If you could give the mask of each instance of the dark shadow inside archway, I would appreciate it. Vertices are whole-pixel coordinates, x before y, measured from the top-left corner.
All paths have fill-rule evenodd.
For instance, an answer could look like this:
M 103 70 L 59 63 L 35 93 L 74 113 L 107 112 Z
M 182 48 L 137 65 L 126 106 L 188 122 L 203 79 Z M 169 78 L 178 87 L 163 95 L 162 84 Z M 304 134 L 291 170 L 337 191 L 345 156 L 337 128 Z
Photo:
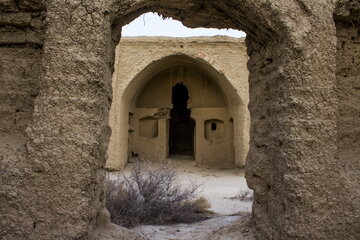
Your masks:
M 195 121 L 190 117 L 191 113 L 191 110 L 187 108 L 187 104 L 189 97 L 188 90 L 186 86 L 182 83 L 177 83 L 172 89 L 172 101 L 173 107 L 170 113 L 170 118 L 169 141 L 169 152 L 170 156 L 177 155 L 185 155 L 194 156 L 194 137 Z

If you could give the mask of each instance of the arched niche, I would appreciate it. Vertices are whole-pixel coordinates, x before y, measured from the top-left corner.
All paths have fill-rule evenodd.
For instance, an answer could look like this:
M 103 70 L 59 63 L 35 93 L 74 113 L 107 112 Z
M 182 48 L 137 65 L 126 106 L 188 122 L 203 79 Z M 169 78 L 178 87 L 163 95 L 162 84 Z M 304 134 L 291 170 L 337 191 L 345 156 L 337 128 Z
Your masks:
M 139 120 L 139 132 L 138 130 L 139 136 L 149 139 L 152 139 L 157 137 L 158 135 L 158 120 L 153 117 L 144 117 L 140 119 Z
M 204 122 L 204 136 L 207 141 L 216 143 L 217 140 L 220 140 L 225 138 L 224 123 L 222 120 L 216 119 L 209 119 Z M 233 144 L 232 142 L 229 144 Z
M 239 106 L 241 99 L 224 75 L 220 74 L 214 69 L 198 60 L 185 55 L 174 55 L 162 59 L 148 66 L 133 79 L 129 83 L 122 96 L 123 107 L 131 113 L 131 121 L 139 122 L 139 127 L 135 127 L 134 131 L 128 132 L 128 141 L 123 138 L 123 142 L 129 142 L 127 153 L 134 153 L 150 160 L 160 160 L 166 158 L 172 158 L 178 155 L 187 155 L 195 160 L 198 166 L 223 167 L 235 166 L 235 158 L 230 149 L 235 143 L 227 136 L 235 134 L 230 132 L 230 125 L 225 121 L 234 115 L 236 116 L 240 110 Z M 221 119 L 217 133 L 222 132 L 223 139 L 215 146 L 212 138 L 210 142 L 204 138 L 204 119 Z M 156 139 L 148 132 L 151 127 L 147 127 L 146 138 L 143 133 L 145 120 L 147 125 L 156 120 L 159 126 Z M 223 87 L 232 89 L 233 95 L 225 94 Z M 182 91 L 185 91 L 185 95 L 181 97 Z M 184 90 L 177 92 L 177 88 Z

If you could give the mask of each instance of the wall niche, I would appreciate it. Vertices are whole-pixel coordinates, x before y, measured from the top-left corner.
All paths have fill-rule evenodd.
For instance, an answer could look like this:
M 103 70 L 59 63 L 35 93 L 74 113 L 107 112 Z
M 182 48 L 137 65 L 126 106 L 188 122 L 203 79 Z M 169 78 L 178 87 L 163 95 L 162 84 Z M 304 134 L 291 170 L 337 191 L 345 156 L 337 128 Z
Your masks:
M 150 139 L 155 138 L 158 136 L 158 120 L 153 117 L 149 117 L 151 116 L 147 117 L 146 117 L 139 119 L 139 135 L 142 137 Z
M 205 139 L 209 141 L 219 140 L 224 138 L 224 124 L 222 120 L 216 119 L 205 120 L 204 127 Z

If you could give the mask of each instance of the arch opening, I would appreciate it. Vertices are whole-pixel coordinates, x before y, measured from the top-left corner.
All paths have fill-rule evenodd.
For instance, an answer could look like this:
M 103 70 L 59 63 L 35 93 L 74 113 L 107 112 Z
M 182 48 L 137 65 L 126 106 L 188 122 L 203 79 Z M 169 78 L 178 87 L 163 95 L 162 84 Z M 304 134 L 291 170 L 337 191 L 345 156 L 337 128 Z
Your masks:
M 201 53 L 190 56 L 186 54 L 173 53 L 169 55 L 161 58 L 156 58 L 131 79 L 130 84 L 126 86 L 122 99 L 126 106 L 122 109 L 124 113 L 130 112 L 133 117 L 137 114 L 131 110 L 139 104 L 135 99 L 141 97 L 143 89 L 148 84 L 150 80 L 156 73 L 170 68 L 182 63 L 195 66 L 212 77 L 213 82 L 217 84 L 221 93 L 227 93 L 223 95 L 225 114 L 227 116 L 220 120 L 215 114 L 195 123 L 201 134 L 196 134 L 194 141 L 195 145 L 199 142 L 196 136 L 201 136 L 203 140 L 210 144 L 218 144 L 224 142 L 232 142 L 232 144 L 227 144 L 228 148 L 226 151 L 230 154 L 228 159 L 231 159 L 231 166 L 235 165 L 233 160 L 238 153 L 235 153 L 235 145 L 239 149 L 246 149 L 243 153 L 242 160 L 240 165 L 244 166 L 248 146 L 240 147 L 233 141 L 242 142 L 247 145 L 246 137 L 241 136 L 239 122 L 248 126 L 245 122 L 250 118 L 247 116 L 243 116 L 242 111 L 247 111 L 248 99 L 242 99 L 242 96 L 228 79 L 220 67 L 207 56 Z M 217 136 L 213 140 L 211 136 L 209 141 L 204 135 L 205 124 L 209 120 L 217 120 L 215 129 L 210 125 L 211 132 L 220 132 L 219 130 L 226 132 L 226 136 L 222 137 Z M 170 122 L 162 119 L 159 122 L 159 130 L 162 128 L 169 129 Z M 166 110 L 169 106 L 163 108 L 161 112 L 151 113 L 155 116 L 166 116 L 171 114 Z M 169 146 L 167 147 L 165 157 L 172 153 Z M 213 151 L 223 152 L 217 148 L 213 148 Z M 195 149 L 194 151 L 195 158 L 199 156 Z M 228 133 L 232 131 L 237 131 L 237 133 Z M 228 119 L 234 119 L 234 121 L 228 121 Z M 131 148 L 131 139 L 129 148 Z M 161 126 L 161 122 L 165 123 Z M 162 133 L 159 133 L 159 138 Z M 222 151 L 224 149 L 220 147 Z M 136 126 L 136 121 L 134 121 Z
M 248 64 L 251 75 L 250 79 L 252 83 L 252 100 L 251 104 L 253 116 L 252 141 L 251 145 L 253 146 L 249 155 L 249 159 L 254 160 L 251 164 L 247 171 L 249 176 L 248 180 L 251 188 L 256 189 L 264 196 L 257 197 L 257 199 L 266 201 L 254 201 L 255 205 L 254 209 L 258 210 L 254 215 L 261 224 L 258 224 L 267 227 L 260 227 L 262 232 L 266 234 L 268 226 L 273 225 L 278 232 L 281 232 L 278 226 L 275 226 L 266 219 L 261 221 L 261 215 L 271 215 L 267 207 L 267 202 L 279 202 L 287 197 L 282 196 L 278 197 L 277 189 L 269 188 L 267 192 L 263 193 L 263 189 L 275 183 L 282 184 L 281 174 L 285 172 L 279 171 L 279 177 L 272 173 L 275 171 L 269 166 L 268 162 L 277 157 L 280 150 L 276 144 L 285 138 L 286 133 L 282 135 L 272 134 L 275 130 L 271 130 L 282 125 L 281 119 L 277 117 L 288 111 L 276 107 L 276 103 L 281 101 L 276 93 L 282 92 L 279 86 L 285 81 L 282 80 L 296 79 L 296 77 L 290 76 L 287 71 L 278 71 L 280 63 L 287 57 L 295 62 L 294 52 L 301 53 L 302 46 L 288 46 L 299 39 L 294 33 L 295 32 L 291 25 L 281 24 L 285 21 L 277 21 L 278 16 L 282 16 L 283 13 L 276 14 L 270 11 L 272 16 L 268 15 L 259 9 L 259 14 L 250 9 L 258 9 L 259 5 L 253 2 L 244 1 L 240 8 L 233 11 L 230 11 L 220 3 L 214 15 L 214 21 L 210 23 L 206 22 L 201 15 L 197 21 L 192 17 L 202 11 L 192 11 L 186 12 L 190 9 L 186 5 L 189 1 L 184 1 L 184 5 L 180 4 L 179 9 L 177 4 L 161 7 L 160 11 L 166 16 L 173 16 L 183 21 L 192 26 L 204 25 L 211 26 L 234 26 L 238 28 L 246 29 L 250 36 L 248 39 L 249 53 L 253 59 Z M 286 164 L 290 161 L 279 161 L 275 163 L 275 168 L 282 169 L 282 164 Z M 207 4 L 201 5 L 202 8 L 207 10 L 212 9 L 211 1 Z M 136 11 L 146 11 L 140 8 L 132 11 L 130 14 L 137 15 Z M 284 215 L 289 211 L 284 208 L 278 215 Z M 286 69 L 295 69 L 292 64 L 291 66 L 284 64 Z M 265 147 L 258 149 L 254 148 L 260 144 Z M 276 36 L 276 32 L 281 32 L 281 37 Z M 226 13 L 232 14 L 223 16 L 220 12 Z M 273 100 L 269 101 L 270 95 L 274 96 Z M 263 179 L 259 180 L 258 176 L 265 176 Z M 191 9 L 196 9 L 196 6 L 191 5 Z M 305 65 L 299 64 L 300 66 L 306 69 Z M 271 9 L 275 6 L 266 5 Z M 268 28 L 270 24 L 274 29 Z M 277 49 L 285 49 L 282 52 Z M 264 39 L 270 40 L 268 43 Z M 225 4 L 230 2 L 224 1 Z M 155 9 L 159 9 L 156 5 Z

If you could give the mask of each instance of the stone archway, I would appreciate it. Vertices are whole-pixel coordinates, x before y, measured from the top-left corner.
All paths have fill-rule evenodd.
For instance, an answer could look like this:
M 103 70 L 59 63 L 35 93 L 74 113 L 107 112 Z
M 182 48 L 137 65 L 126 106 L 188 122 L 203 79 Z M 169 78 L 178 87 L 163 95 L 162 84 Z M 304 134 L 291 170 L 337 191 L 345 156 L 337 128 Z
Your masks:
M 104 176 L 103 170 L 110 131 L 108 120 L 111 98 L 111 78 L 113 67 L 115 46 L 120 37 L 119 30 L 122 25 L 144 12 L 152 10 L 179 20 L 191 27 L 215 27 L 243 29 L 247 32 L 250 78 L 251 145 L 246 169 L 249 186 L 255 190 L 253 214 L 259 239 L 334 239 L 347 233 L 339 231 L 336 235 L 329 231 L 335 224 L 328 213 L 337 210 L 326 203 L 338 189 L 329 184 L 340 174 L 334 170 L 336 149 L 336 112 L 337 100 L 334 93 L 335 67 L 335 31 L 333 16 L 334 5 L 328 1 L 298 1 L 288 0 L 281 3 L 274 0 L 178 1 L 89 1 L 51 1 L 47 6 L 47 24 L 42 62 L 43 71 L 39 94 L 36 98 L 32 123 L 27 130 L 28 168 L 22 179 L 29 188 L 24 191 L 35 190 L 31 207 L 24 209 L 23 214 L 31 216 L 32 221 L 17 233 L 30 239 L 87 239 L 90 232 L 104 232 L 111 227 L 103 216 L 102 187 Z M 119 233 L 125 231 L 117 227 Z

